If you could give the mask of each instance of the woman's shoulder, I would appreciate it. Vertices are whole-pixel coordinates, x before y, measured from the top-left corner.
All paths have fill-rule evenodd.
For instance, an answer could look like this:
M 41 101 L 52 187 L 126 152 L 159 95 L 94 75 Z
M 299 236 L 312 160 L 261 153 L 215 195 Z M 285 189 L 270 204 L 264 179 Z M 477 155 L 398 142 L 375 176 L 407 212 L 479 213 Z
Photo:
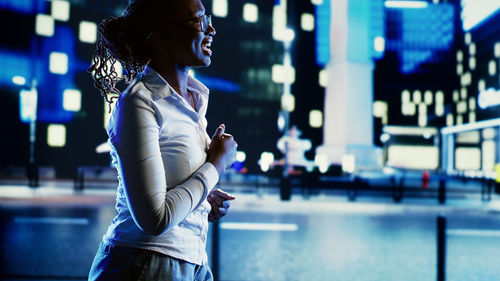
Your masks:
M 153 100 L 153 93 L 147 88 L 142 80 L 139 80 L 135 79 L 137 80 L 132 81 L 130 85 L 127 88 L 121 95 L 121 99 L 128 98 L 132 99 L 137 98 L 141 99 L 147 102 L 149 102 Z

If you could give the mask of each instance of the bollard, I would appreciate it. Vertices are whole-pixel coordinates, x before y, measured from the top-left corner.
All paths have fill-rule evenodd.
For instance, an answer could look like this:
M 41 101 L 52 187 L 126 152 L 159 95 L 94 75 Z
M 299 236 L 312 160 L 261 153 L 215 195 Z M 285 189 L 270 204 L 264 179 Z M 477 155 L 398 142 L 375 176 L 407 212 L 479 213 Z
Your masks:
M 84 171 L 82 167 L 78 167 L 77 170 L 74 181 L 74 190 L 77 191 L 83 191 L 84 187 Z
M 219 231 L 220 227 L 219 224 L 219 220 L 217 220 L 213 223 L 212 240 L 212 254 L 211 252 L 212 259 L 212 263 L 211 270 L 213 275 L 214 281 L 218 281 L 219 279 Z
M 445 263 L 446 259 L 446 218 L 442 216 L 438 216 L 437 221 L 437 281 L 445 281 L 445 273 L 446 267 Z
M 280 189 L 280 199 L 283 201 L 289 201 L 291 198 L 291 180 L 289 176 L 282 176 L 280 179 L 279 187 Z
M 440 179 L 439 184 L 438 193 L 438 197 L 439 203 L 444 204 L 446 199 L 446 180 L 444 179 Z
M 362 183 L 361 177 L 355 176 L 354 179 L 348 186 L 347 193 L 349 202 L 350 201 L 355 201 L 357 196 L 358 190 L 358 189 Z

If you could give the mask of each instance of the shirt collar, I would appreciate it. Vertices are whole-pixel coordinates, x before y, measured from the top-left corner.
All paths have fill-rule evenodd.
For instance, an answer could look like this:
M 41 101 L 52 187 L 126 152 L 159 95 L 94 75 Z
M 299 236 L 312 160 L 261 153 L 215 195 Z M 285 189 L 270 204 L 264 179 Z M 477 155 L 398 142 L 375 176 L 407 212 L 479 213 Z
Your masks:
M 141 75 L 140 79 L 144 84 L 152 93 L 155 101 L 169 96 L 176 93 L 175 92 L 164 78 L 159 74 L 151 67 L 147 66 L 145 70 Z M 195 78 L 189 75 L 187 85 L 189 89 L 195 90 L 192 92 L 198 93 L 208 99 L 209 89 L 198 80 Z

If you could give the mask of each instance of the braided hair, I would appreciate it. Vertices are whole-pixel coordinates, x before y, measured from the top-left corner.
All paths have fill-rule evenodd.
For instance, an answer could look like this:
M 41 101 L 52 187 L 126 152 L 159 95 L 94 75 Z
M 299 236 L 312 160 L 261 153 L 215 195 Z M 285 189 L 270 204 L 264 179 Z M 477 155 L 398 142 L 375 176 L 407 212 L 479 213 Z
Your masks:
M 150 54 L 150 50 L 146 42 L 154 27 L 157 24 L 158 18 L 157 14 L 160 9 L 158 6 L 161 1 L 155 0 L 132 0 L 122 15 L 118 17 L 110 17 L 102 21 L 99 25 L 97 42 L 91 65 L 88 69 L 94 80 L 94 84 L 109 105 L 109 109 L 111 112 L 111 105 L 121 92 L 117 89 L 116 84 L 123 79 L 128 84 L 140 73 L 144 71 L 147 65 L 151 61 Z M 117 71 L 117 63 L 121 64 L 124 74 L 120 75 Z

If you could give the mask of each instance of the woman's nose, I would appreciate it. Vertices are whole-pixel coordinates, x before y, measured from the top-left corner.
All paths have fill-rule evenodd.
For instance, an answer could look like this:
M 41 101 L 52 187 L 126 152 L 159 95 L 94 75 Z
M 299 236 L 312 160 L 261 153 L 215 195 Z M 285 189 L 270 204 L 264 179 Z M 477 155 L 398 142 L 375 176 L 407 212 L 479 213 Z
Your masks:
M 215 36 L 216 34 L 216 29 L 214 28 L 212 24 L 209 24 L 207 29 L 207 33 L 211 35 L 211 36 Z

